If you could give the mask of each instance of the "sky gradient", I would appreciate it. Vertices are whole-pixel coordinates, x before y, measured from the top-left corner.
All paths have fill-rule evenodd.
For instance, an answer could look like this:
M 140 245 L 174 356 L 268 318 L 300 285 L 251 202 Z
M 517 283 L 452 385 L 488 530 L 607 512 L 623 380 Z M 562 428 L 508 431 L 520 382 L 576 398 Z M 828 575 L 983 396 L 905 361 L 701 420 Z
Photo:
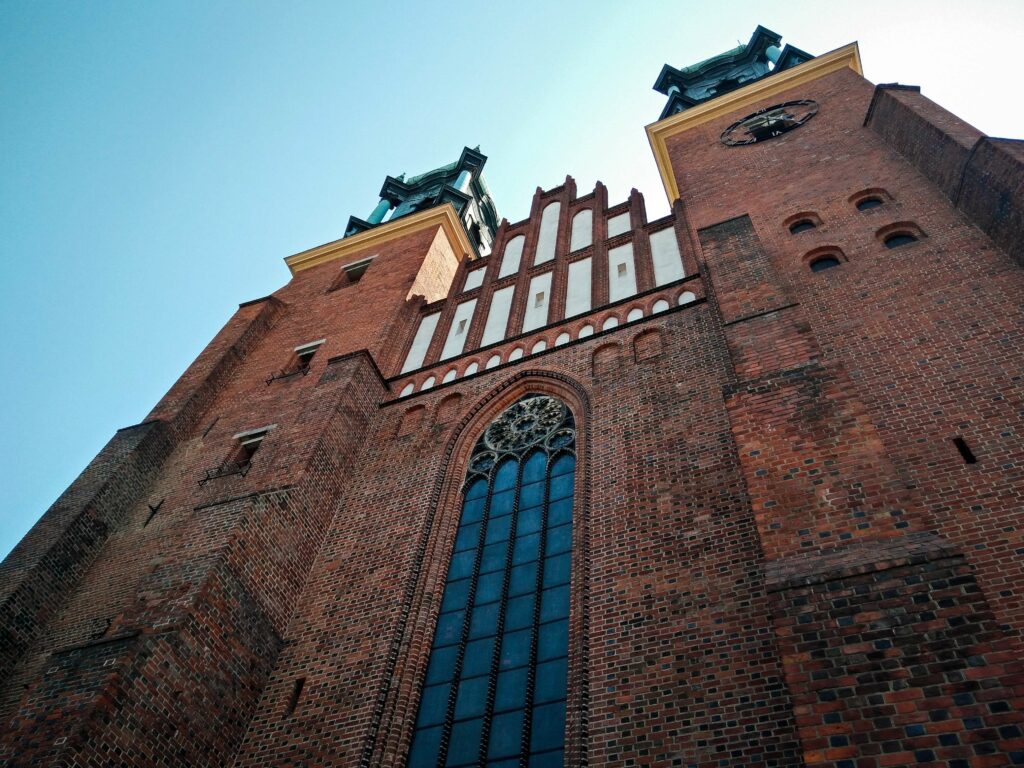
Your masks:
M 991 135 L 1020 138 L 1024 111 L 1012 82 L 1024 29 L 1024 3 L 902 2 L 813 3 L 701 2 L 415 3 L 293 2 L 8 2 L 0 4 L 0 282 L 0 328 L 5 364 L 0 383 L 0 557 L 4 556 L 119 428 L 139 422 L 243 301 L 269 294 L 288 280 L 284 256 L 339 238 L 349 214 L 368 215 L 385 175 L 416 174 L 455 159 L 464 145 L 479 146 L 489 158 L 485 173 L 501 214 L 514 222 L 526 217 L 535 187 L 554 187 L 572 174 L 582 195 L 600 178 L 616 204 L 635 186 L 644 194 L 651 219 L 669 210 L 642 127 L 658 118 L 664 98 L 650 89 L 664 62 L 682 67 L 746 41 L 759 23 L 815 55 L 858 40 L 868 80 L 920 85 L 926 95 Z

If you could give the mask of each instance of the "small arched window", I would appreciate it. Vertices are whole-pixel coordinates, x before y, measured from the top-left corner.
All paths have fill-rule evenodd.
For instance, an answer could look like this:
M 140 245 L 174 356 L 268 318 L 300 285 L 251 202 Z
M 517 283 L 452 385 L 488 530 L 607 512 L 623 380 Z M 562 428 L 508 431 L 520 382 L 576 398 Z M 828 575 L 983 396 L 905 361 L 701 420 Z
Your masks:
M 898 232 L 888 236 L 884 240 L 884 244 L 887 248 L 892 249 L 915 242 L 917 242 L 918 238 L 912 234 L 904 232 Z
M 528 395 L 508 408 L 486 429 L 472 453 L 463 491 L 462 510 L 430 655 L 407 767 L 414 768 L 478 765 L 485 754 L 487 765 L 562 765 L 566 716 L 568 647 L 576 432 L 572 413 L 560 400 L 542 395 Z
M 802 219 L 790 225 L 789 229 L 790 233 L 795 234 L 815 229 L 816 225 L 811 219 Z
M 820 272 L 832 268 L 840 266 L 840 260 L 834 256 L 824 256 L 815 260 L 810 263 L 810 268 L 812 272 Z
M 860 200 L 856 204 L 856 206 L 859 211 L 866 211 L 875 208 L 880 207 L 884 204 L 882 198 L 875 196 L 870 196 Z

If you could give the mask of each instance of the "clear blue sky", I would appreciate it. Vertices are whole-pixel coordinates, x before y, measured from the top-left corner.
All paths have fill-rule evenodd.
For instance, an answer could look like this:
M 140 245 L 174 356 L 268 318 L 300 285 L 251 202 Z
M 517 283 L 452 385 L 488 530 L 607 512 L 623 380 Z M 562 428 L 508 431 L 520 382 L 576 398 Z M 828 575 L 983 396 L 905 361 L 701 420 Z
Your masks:
M 385 174 L 418 173 L 454 159 L 464 145 L 478 145 L 489 158 L 486 173 L 501 214 L 515 222 L 526 215 L 535 186 L 556 186 L 570 172 L 584 194 L 600 178 L 619 201 L 635 186 L 645 193 L 651 216 L 668 211 L 642 126 L 656 119 L 664 101 L 650 88 L 664 62 L 681 67 L 746 41 L 759 22 L 811 53 L 822 53 L 858 39 L 868 79 L 921 85 L 924 93 L 992 135 L 1021 137 L 1024 120 L 1017 79 L 1024 28 L 1024 2 L 858 2 L 854 3 L 674 2 L 360 3 L 350 2 L 6 2 L 0 8 L 0 335 L 3 345 L 0 408 L 0 557 L 7 552 L 118 429 L 140 421 L 242 301 L 269 294 L 288 279 L 283 256 L 338 238 L 349 214 L 368 215 Z

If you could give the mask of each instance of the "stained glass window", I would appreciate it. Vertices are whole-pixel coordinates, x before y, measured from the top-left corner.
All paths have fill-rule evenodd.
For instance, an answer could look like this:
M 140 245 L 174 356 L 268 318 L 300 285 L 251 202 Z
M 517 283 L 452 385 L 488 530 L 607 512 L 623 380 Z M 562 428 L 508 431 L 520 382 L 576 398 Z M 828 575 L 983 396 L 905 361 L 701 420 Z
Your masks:
M 528 395 L 504 411 L 487 429 L 475 447 L 463 489 L 462 511 L 421 697 L 408 768 L 480 766 L 499 768 L 562 766 L 566 714 L 568 634 L 575 454 L 575 427 L 572 414 L 561 401 L 544 395 Z

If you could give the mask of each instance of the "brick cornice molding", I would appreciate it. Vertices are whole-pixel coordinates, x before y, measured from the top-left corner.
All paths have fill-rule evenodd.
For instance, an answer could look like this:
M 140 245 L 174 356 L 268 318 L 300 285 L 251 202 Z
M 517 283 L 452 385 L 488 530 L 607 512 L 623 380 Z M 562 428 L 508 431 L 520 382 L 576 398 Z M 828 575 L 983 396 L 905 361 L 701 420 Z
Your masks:
M 474 251 L 460 219 L 450 202 L 413 214 L 407 215 L 352 236 L 344 238 L 286 257 L 285 262 L 293 275 L 301 271 L 324 263 L 385 246 L 389 242 L 424 230 L 440 228 L 444 233 L 454 252 L 462 258 L 468 258 Z

